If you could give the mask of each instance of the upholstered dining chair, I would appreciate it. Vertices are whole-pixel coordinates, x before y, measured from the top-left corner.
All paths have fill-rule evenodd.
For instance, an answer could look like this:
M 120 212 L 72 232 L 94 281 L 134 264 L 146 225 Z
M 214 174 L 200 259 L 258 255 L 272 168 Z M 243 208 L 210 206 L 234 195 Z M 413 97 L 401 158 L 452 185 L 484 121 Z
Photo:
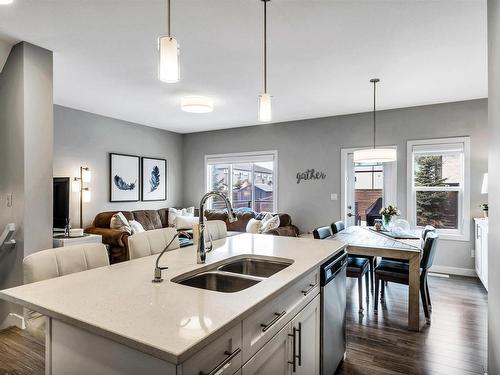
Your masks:
M 316 239 L 325 239 L 329 237 L 331 237 L 332 234 L 329 227 L 327 226 L 323 226 L 325 227 L 319 227 L 314 229 L 312 233 L 313 233 L 313 238 Z
M 24 258 L 23 262 L 24 284 L 32 283 L 101 267 L 109 265 L 109 259 L 107 250 L 104 244 L 83 244 L 39 251 Z M 25 308 L 24 314 L 25 322 L 27 331 L 36 338 L 41 340 L 45 340 L 45 316 L 37 312 Z
M 128 238 L 129 259 L 131 260 L 143 257 L 161 253 L 172 240 L 169 250 L 174 250 L 180 248 L 180 244 L 177 235 L 178 231 L 174 228 L 163 228 L 161 229 L 151 230 L 134 234 Z
M 381 295 L 380 299 L 384 300 L 384 281 L 389 281 L 405 285 L 409 285 L 409 264 L 404 262 L 388 260 L 382 260 L 377 266 L 375 270 L 375 303 L 374 308 L 377 313 L 378 307 L 379 284 L 381 284 Z M 420 293 L 427 323 L 430 323 L 430 311 L 429 307 L 430 301 L 429 290 L 427 284 L 428 269 L 432 266 L 437 249 L 439 236 L 434 232 L 430 231 L 426 234 L 423 248 L 423 252 L 420 264 Z
M 371 289 L 373 292 L 374 286 L 374 276 L 373 272 L 376 264 L 376 258 L 375 256 L 371 256 L 352 254 L 354 256 L 358 258 L 364 258 L 368 260 L 369 262 L 370 281 L 371 285 Z M 331 228 L 332 234 L 335 234 L 345 229 L 345 225 L 344 225 L 343 221 L 338 221 L 336 222 L 331 224 Z M 368 290 L 367 288 L 367 292 L 368 294 Z
M 369 300 L 369 282 L 367 273 L 369 269 L 369 262 L 367 258 L 349 255 L 348 258 L 348 262 L 346 274 L 347 277 L 357 279 L 359 311 L 361 314 L 363 311 L 363 277 L 365 277 L 366 287 L 366 299 Z M 316 239 L 325 239 L 331 237 L 334 228 L 336 233 L 340 230 L 345 229 L 342 222 L 332 223 L 330 227 L 326 226 L 317 228 L 313 230 L 313 237 Z
M 212 240 L 216 240 L 224 238 L 228 236 L 226 223 L 221 220 L 212 220 L 208 221 L 205 221 L 205 228 L 209 235 L 205 236 L 206 242 Z M 199 224 L 195 224 L 193 227 L 193 243 L 196 244 L 198 243 L 199 235 L 198 230 Z

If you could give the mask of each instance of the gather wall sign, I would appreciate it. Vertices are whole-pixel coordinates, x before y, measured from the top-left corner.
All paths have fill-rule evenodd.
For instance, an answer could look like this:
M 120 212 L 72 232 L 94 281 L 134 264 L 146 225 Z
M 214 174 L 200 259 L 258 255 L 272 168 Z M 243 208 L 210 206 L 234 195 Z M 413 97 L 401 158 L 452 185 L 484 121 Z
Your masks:
M 324 180 L 326 177 L 326 173 L 321 171 L 317 171 L 313 168 L 302 172 L 298 172 L 296 175 L 297 180 L 297 184 L 299 184 L 303 181 L 314 180 Z

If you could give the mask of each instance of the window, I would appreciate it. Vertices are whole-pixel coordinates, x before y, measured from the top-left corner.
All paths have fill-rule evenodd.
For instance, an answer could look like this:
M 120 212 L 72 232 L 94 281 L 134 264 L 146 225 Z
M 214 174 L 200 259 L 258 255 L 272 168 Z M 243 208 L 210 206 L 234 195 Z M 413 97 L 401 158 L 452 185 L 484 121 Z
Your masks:
M 277 212 L 277 151 L 268 151 L 270 152 L 247 153 L 212 155 L 205 156 L 206 174 L 206 191 L 219 191 L 228 197 L 234 209 L 245 210 L 252 210 L 258 212 Z M 222 201 L 213 199 L 208 203 L 208 207 L 215 209 L 224 209 L 225 205 Z
M 469 213 L 470 209 L 469 185 L 470 161 L 470 141 L 468 137 L 455 138 L 415 141 L 408 141 L 408 214 L 410 223 L 419 227 L 430 225 L 434 226 L 440 233 L 442 238 L 469 241 L 470 221 Z

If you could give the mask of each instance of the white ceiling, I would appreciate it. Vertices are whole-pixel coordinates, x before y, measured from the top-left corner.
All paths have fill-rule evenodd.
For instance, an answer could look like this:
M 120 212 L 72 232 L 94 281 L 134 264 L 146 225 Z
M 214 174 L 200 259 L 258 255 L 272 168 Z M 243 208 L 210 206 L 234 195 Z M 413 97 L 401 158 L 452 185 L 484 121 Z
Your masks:
M 157 66 L 156 38 L 165 32 L 164 0 L 15 0 L 14 4 L 0 7 L 0 36 L 13 42 L 24 40 L 54 51 L 54 103 L 116 118 L 183 133 L 257 124 L 257 96 L 262 90 L 262 2 L 258 0 L 172 0 L 172 29 L 181 46 L 181 83 L 166 84 L 156 80 Z M 381 77 L 379 107 L 385 109 L 487 97 L 487 63 L 486 0 L 459 1 L 397 0 L 336 1 L 332 0 L 272 0 L 268 5 L 269 33 L 269 90 L 274 98 L 273 116 L 275 122 L 368 111 L 372 107 L 370 77 Z M 191 114 L 180 111 L 180 98 L 184 95 L 209 95 L 215 99 L 215 112 L 207 114 Z

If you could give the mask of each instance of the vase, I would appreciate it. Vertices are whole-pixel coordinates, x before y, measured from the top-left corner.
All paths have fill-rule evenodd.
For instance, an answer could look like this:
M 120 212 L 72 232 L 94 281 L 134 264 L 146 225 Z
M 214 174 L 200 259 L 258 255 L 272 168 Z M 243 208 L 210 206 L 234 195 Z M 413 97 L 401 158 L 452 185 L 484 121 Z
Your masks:
M 488 218 L 488 211 L 487 210 L 483 210 L 483 212 L 484 218 Z
M 390 230 L 392 226 L 392 216 L 382 216 L 382 222 L 383 226 L 386 231 L 390 231 Z

